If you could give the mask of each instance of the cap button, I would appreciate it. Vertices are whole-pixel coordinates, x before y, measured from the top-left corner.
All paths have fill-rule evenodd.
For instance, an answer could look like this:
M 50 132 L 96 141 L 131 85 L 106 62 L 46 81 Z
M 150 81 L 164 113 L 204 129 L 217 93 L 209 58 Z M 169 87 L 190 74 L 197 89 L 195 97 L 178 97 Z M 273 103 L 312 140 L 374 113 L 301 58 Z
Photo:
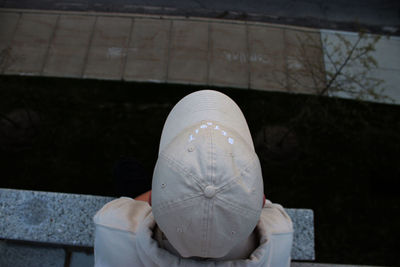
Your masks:
M 211 186 L 207 186 L 206 188 L 205 186 L 204 193 L 207 198 L 212 198 L 215 194 L 216 190 L 215 187 Z

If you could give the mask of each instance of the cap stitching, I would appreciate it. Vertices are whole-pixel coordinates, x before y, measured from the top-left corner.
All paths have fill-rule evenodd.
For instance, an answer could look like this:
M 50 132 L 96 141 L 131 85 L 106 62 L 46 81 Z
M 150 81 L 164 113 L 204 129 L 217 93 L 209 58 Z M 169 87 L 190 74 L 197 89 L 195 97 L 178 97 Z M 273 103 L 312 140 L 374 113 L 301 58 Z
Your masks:
M 214 185 L 216 181 L 215 182 L 216 170 L 216 148 L 214 144 L 214 140 L 213 138 L 215 133 L 214 131 L 210 131 L 210 135 L 211 149 L 210 154 L 211 152 L 211 169 L 212 173 L 211 180 L 211 184 Z
M 211 169 L 210 165 L 211 159 L 211 154 L 210 152 L 211 148 L 211 144 L 209 138 L 206 139 L 207 144 L 206 149 L 207 147 L 207 156 L 206 169 L 207 171 L 206 176 L 206 180 L 205 178 L 206 183 L 210 183 Z M 208 128 L 207 129 L 208 131 L 206 132 L 207 138 L 210 134 L 210 132 Z
M 215 196 L 219 199 L 230 204 L 239 204 L 234 202 L 225 200 L 220 194 L 216 194 L 223 192 L 231 187 L 234 182 L 241 178 L 244 171 L 248 170 L 249 166 L 252 164 L 254 164 L 256 159 L 257 159 L 254 155 L 252 159 L 252 160 L 248 162 L 248 163 L 243 169 L 238 176 L 233 179 L 225 184 L 219 188 L 218 189 Z M 256 212 L 258 212 L 258 209 L 253 209 L 249 207 L 245 209 L 248 210 L 250 210 Z M 237 207 L 243 209 L 239 206 L 237 206 Z
M 211 234 L 212 229 L 210 227 L 210 223 L 212 219 L 212 216 L 210 216 L 210 210 L 212 209 L 214 201 L 213 202 L 212 200 L 207 202 L 207 210 L 204 218 L 206 219 L 206 227 L 205 231 L 206 235 L 205 244 L 205 254 L 203 255 L 208 255 L 209 253 L 210 246 L 212 233 Z M 215 181 L 214 182 L 215 174 L 215 156 L 216 158 L 215 151 L 215 147 L 213 141 L 213 131 L 209 131 L 210 141 L 209 139 L 210 144 L 210 148 L 209 152 L 210 162 L 209 161 L 210 167 L 210 176 L 211 184 L 214 185 Z
M 208 206 L 207 214 L 206 218 L 208 218 L 207 223 L 207 231 L 206 248 L 206 254 L 204 255 L 208 255 L 209 254 L 211 239 L 210 237 L 212 237 L 212 233 L 210 233 L 212 229 L 210 227 L 210 223 L 212 216 L 210 216 L 214 201 L 212 200 L 207 202 Z
M 186 202 L 199 197 L 203 196 L 203 194 L 198 194 L 196 195 L 191 195 L 190 197 L 183 199 L 182 199 L 175 201 L 168 202 L 160 204 L 156 207 L 152 207 L 154 211 L 159 213 L 161 215 L 169 212 L 165 209 L 167 208 L 173 208 L 177 206 L 183 202 Z
M 208 253 L 207 249 L 208 243 L 208 226 L 209 222 L 208 218 L 208 214 L 210 203 L 211 202 L 207 201 L 205 207 L 204 205 L 202 220 L 202 227 L 203 225 L 202 234 L 201 251 L 203 258 Z M 208 147 L 207 154 L 207 165 L 206 183 L 212 183 L 212 131 L 210 131 L 208 127 L 207 129 L 209 130 L 205 133 L 211 138 L 207 138 L 207 143 Z
M 232 202 L 234 201 L 229 201 L 225 199 L 219 194 L 220 195 L 215 196 L 219 199 L 223 201 L 232 204 L 230 205 L 234 205 L 238 207 L 239 208 L 244 209 L 240 207 L 240 203 Z M 250 207 L 246 207 L 245 210 L 253 211 L 254 212 L 258 212 L 259 210 L 260 209 L 255 209 Z M 230 185 L 232 185 L 231 183 Z M 229 188 L 228 186 L 227 188 Z
M 225 187 L 227 187 L 232 183 L 236 181 L 236 180 L 242 176 L 244 170 L 247 170 L 251 164 L 253 164 L 257 158 L 255 154 L 253 154 L 251 158 L 244 166 L 238 175 L 231 180 L 226 182 L 222 185 L 216 190 L 216 193 L 218 193 L 225 190 Z
M 201 246 L 201 250 L 202 256 L 206 255 L 206 249 L 207 231 L 207 221 L 206 216 L 203 216 L 202 219 L 202 235 Z M 205 206 L 204 204 L 203 214 L 205 214 L 208 207 L 208 201 Z
M 224 203 L 225 205 L 229 205 L 231 208 L 235 209 L 238 214 L 245 216 L 246 214 L 250 214 L 257 215 L 261 212 L 261 208 L 260 210 L 256 210 L 249 208 L 245 208 L 235 205 L 230 201 L 228 201 L 222 198 L 217 196 L 216 198 L 220 201 Z
M 247 170 L 251 164 L 253 164 L 257 158 L 255 154 L 253 154 L 251 158 L 237 177 L 233 178 L 231 181 L 227 181 L 224 185 L 221 186 L 216 190 L 215 195 L 218 199 L 223 200 L 225 201 L 223 202 L 232 203 L 227 201 L 217 194 L 217 193 L 225 191 L 227 189 L 242 176 L 244 170 Z M 179 169 L 178 171 L 182 171 L 185 174 L 189 176 L 203 189 L 204 189 L 205 185 L 200 182 L 196 176 L 189 172 L 185 168 L 180 165 L 180 163 L 164 154 L 165 153 L 160 153 L 161 158 L 162 157 L 170 163 L 175 165 L 170 167 L 175 167 Z M 165 205 L 161 205 L 166 207 L 170 205 L 169 203 Z M 257 212 L 257 210 L 249 208 L 255 212 Z M 178 203 L 181 201 L 178 201 L 174 203 Z M 199 196 L 203 194 L 201 193 L 200 192 Z
M 184 174 L 190 176 L 202 189 L 206 186 L 199 180 L 197 176 L 196 176 L 191 173 L 179 163 L 179 162 L 163 153 L 160 153 L 160 157 L 164 158 L 168 163 L 172 163 L 171 164 L 170 166 L 179 169 L 178 171 L 182 171 Z M 175 166 L 172 166 L 173 165 Z
M 195 198 L 197 198 L 203 196 L 203 195 L 204 194 L 200 193 L 195 195 L 192 194 L 185 198 L 176 200 L 174 201 L 170 201 L 162 203 L 152 207 L 154 211 L 155 210 L 169 208 L 173 208 L 180 205 L 182 202 L 186 202 L 191 200 Z M 162 210 L 161 213 L 163 213 Z

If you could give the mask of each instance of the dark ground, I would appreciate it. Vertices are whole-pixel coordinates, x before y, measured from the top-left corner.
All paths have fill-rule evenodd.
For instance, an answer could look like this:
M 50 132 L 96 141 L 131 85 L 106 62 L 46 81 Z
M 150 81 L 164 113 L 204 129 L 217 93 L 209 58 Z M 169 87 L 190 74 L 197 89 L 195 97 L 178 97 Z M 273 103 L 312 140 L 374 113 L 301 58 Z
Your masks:
M 398 182 L 400 178 L 400 106 L 360 103 L 353 101 L 322 99 L 309 96 L 230 89 L 223 91 L 236 101 L 246 116 L 262 166 L 265 183 L 265 193 L 268 198 L 289 208 L 312 208 L 315 213 L 316 249 L 317 262 L 380 265 L 400 265 L 398 254 L 400 198 Z M 141 161 L 150 174 L 155 163 L 161 130 L 169 111 L 178 100 L 190 92 L 202 88 L 196 87 L 86 80 L 0 76 L 0 187 L 116 196 L 111 172 L 114 162 L 121 156 L 132 156 Z M 282 148 L 273 144 L 278 134 L 284 133 L 289 124 L 294 130 L 283 143 Z M 304 115 L 292 123 L 301 109 Z M 150 182 L 138 190 L 144 190 L 150 187 Z

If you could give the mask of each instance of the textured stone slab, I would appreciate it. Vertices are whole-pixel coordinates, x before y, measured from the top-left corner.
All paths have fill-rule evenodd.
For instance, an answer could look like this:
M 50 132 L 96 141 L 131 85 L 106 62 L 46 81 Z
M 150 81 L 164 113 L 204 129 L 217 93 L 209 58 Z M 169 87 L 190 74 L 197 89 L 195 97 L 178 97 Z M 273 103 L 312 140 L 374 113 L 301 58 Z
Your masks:
M 354 265 L 340 264 L 318 263 L 300 262 L 292 262 L 291 265 L 291 267 L 377 267 L 379 266 L 361 265 Z
M 82 76 L 82 71 L 84 67 L 84 62 L 85 56 L 87 52 L 87 48 L 82 46 L 66 45 L 60 45 L 52 46 L 49 52 L 45 66 L 42 74 L 45 76 L 68 77 L 79 78 Z
M 211 45 L 210 50 L 209 84 L 220 86 L 230 86 L 235 87 L 248 88 L 249 82 L 249 76 L 248 53 L 246 27 L 245 25 L 224 23 L 210 23 L 210 41 Z
M 109 79 L 118 80 L 122 78 L 123 67 L 126 56 L 126 49 L 119 47 L 91 47 L 87 64 L 84 73 L 83 77 L 86 78 Z
M 1 12 L 0 15 L 0 73 L 2 73 L 6 67 L 10 65 L 12 60 L 10 57 L 12 41 L 20 16 L 20 14 L 16 13 Z
M 400 37 L 394 37 L 386 38 L 382 37 L 375 46 L 376 50 L 371 52 L 369 55 L 375 59 L 378 64 L 377 68 L 371 68 L 367 75 L 368 78 L 378 79 L 383 81 L 381 88 L 385 89 L 384 94 L 391 98 L 391 99 L 385 101 L 391 103 L 393 99 L 395 104 L 400 104 L 400 88 L 399 84 L 400 76 Z M 344 62 L 344 58 L 346 55 L 346 51 L 342 38 L 344 39 L 352 45 L 356 43 L 358 39 L 358 34 L 354 33 L 322 30 L 321 32 L 324 48 L 326 50 L 325 57 L 325 66 L 326 70 L 332 73 L 335 73 L 335 69 L 332 62 Z M 341 71 L 347 75 L 356 75 L 369 69 L 364 67 L 358 62 L 351 61 L 351 64 L 347 64 L 345 68 Z M 369 36 L 365 36 L 363 40 L 360 41 L 359 46 L 366 46 L 375 37 L 373 34 Z M 346 98 L 348 98 L 352 96 L 342 92 L 338 92 L 333 95 Z M 353 83 L 354 88 L 356 91 L 362 89 L 357 84 Z M 340 49 L 342 54 L 335 52 L 335 46 Z M 345 78 L 342 75 L 337 78 L 340 81 Z M 367 100 L 376 101 L 372 97 Z
M 6 47 L 11 43 L 20 15 L 21 14 L 15 13 L 1 12 L 0 15 L 0 51 Z
M 300 59 L 296 57 L 292 57 L 288 56 L 286 60 L 287 66 L 287 85 L 288 91 L 296 93 L 316 94 L 322 91 L 325 85 L 325 68 L 321 64 L 310 61 L 307 59 Z
M 296 56 L 308 57 L 312 60 L 321 61 L 322 51 L 320 32 L 313 30 L 303 30 L 291 29 L 285 28 L 284 32 L 285 36 L 285 40 L 286 54 L 289 56 L 298 57 Z
M 283 43 L 284 43 L 284 30 L 281 28 L 276 28 L 261 26 L 249 26 L 248 29 L 249 46 L 250 78 L 250 88 L 275 91 L 286 91 L 287 80 L 286 73 L 285 51 Z
M 65 253 L 63 249 L 57 248 L 53 248 L 34 246 L 15 244 L 8 242 L 4 241 L 0 241 L 0 266 L 5 267 L 28 266 L 43 266 L 60 267 L 64 267 L 65 257 Z
M 95 213 L 106 203 L 112 200 L 112 198 L 86 195 L 55 193 L 32 191 L 5 189 L 0 189 L 0 222 L 0 238 L 14 240 L 31 241 L 66 245 L 92 247 L 94 226 L 92 220 Z
M 400 37 L 396 36 L 389 37 L 382 37 L 379 41 L 376 46 L 376 50 L 373 54 L 377 61 L 379 68 L 396 70 L 400 70 Z
M 124 80 L 149 81 L 164 82 L 167 78 L 168 43 L 169 39 L 171 21 L 167 20 L 145 19 L 135 19 L 133 25 L 130 42 L 128 50 L 127 60 L 124 75 Z
M 95 16 L 71 15 L 61 15 L 58 24 L 57 29 L 54 36 L 43 72 L 43 75 L 49 76 L 68 77 L 81 77 L 85 62 L 86 52 L 87 54 L 90 38 L 95 20 Z
M 168 72 L 168 80 L 175 82 L 182 82 L 192 84 L 207 84 L 208 60 L 208 27 L 209 27 L 207 22 L 175 21 L 174 21 L 172 25 L 170 52 Z
M 306 209 L 286 209 L 287 213 L 291 218 L 293 222 L 294 234 L 292 251 L 291 255 L 293 260 L 315 260 L 314 230 L 314 215 L 312 210 Z
M 9 58 L 8 66 L 6 66 L 5 73 L 10 74 L 29 74 L 31 75 L 40 74 L 43 66 L 49 44 L 57 19 L 57 15 L 40 14 L 42 15 L 34 14 L 23 14 L 21 18 L 15 33 L 12 44 L 12 49 Z
M 49 44 L 50 38 L 53 32 L 58 15 L 50 14 L 35 14 L 23 13 L 14 37 L 13 42 L 14 45 L 20 45 L 43 46 L 48 46 Z
M 7 189 L 0 189 L 0 217 L 5 219 L 0 220 L 0 239 L 6 239 L 58 244 L 67 245 L 93 247 L 93 233 L 94 227 L 92 218 L 97 211 L 106 203 L 114 198 L 97 196 L 31 191 Z M 292 252 L 292 259 L 299 260 L 315 260 L 314 241 L 314 230 L 313 211 L 304 209 L 286 209 L 293 222 L 295 231 Z
M 85 78 L 116 79 L 121 79 L 127 52 L 128 42 L 133 19 L 128 18 L 112 17 L 98 17 L 94 31 L 93 38 L 90 48 L 87 62 L 84 73 Z
M 384 88 L 383 94 L 388 96 L 392 100 L 388 100 L 389 103 L 393 101 L 395 103 L 400 104 L 400 70 L 386 69 L 379 68 L 372 71 L 371 72 L 371 77 L 378 79 L 383 81 L 382 87 Z
M 317 92 L 323 88 L 325 81 L 325 72 L 321 39 L 319 31 L 306 31 L 290 29 L 285 29 L 285 52 L 287 60 L 288 82 L 288 89 L 291 91 L 301 93 L 313 93 Z
M 375 46 L 375 51 L 371 51 L 369 54 L 377 61 L 378 68 L 385 69 L 400 70 L 400 37 L 396 36 L 386 37 L 382 36 Z M 345 47 L 343 43 L 339 37 L 343 38 L 353 45 L 359 38 L 358 33 L 352 32 L 345 32 L 326 30 L 321 30 L 321 37 L 324 47 L 330 55 L 335 56 L 331 58 L 334 62 L 340 58 L 338 53 L 334 53 L 335 46 L 338 46 L 343 53 L 345 51 Z M 360 40 L 359 46 L 364 46 L 371 42 L 377 35 L 365 35 L 361 41 Z M 325 57 L 325 62 L 327 63 L 331 61 Z M 363 67 L 359 64 L 357 65 L 353 65 L 353 67 Z
M 107 17 L 99 16 L 97 19 L 93 37 L 92 46 L 115 47 L 127 47 L 129 39 L 129 33 L 131 29 L 132 20 L 131 18 L 113 17 Z
M 400 104 L 400 70 L 386 69 L 380 68 L 376 68 L 367 72 L 365 76 L 371 79 L 375 79 L 381 81 L 382 83 L 379 87 L 375 88 L 377 93 L 378 93 L 389 98 L 379 100 L 380 102 L 393 103 Z M 344 70 L 344 72 L 346 75 L 361 76 L 365 69 L 352 67 Z M 353 98 L 353 95 L 347 93 L 343 91 L 337 91 L 330 94 L 337 97 L 346 98 Z M 362 92 L 362 88 L 357 84 L 352 84 L 355 92 Z M 378 100 L 371 96 L 365 95 L 364 100 L 377 102 Z M 331 72 L 335 72 L 333 66 L 329 64 L 326 64 L 326 69 Z M 339 82 L 346 82 L 346 77 L 340 76 L 335 79 Z
M 62 45 L 83 46 L 86 48 L 90 40 L 90 36 L 92 32 L 95 20 L 95 16 L 75 15 L 60 15 L 58 25 L 52 43 L 53 46 Z
M 94 254 L 89 254 L 82 252 L 73 252 L 71 255 L 70 263 L 69 267 L 77 267 L 94 266 Z
M 35 46 L 25 46 L 13 45 L 10 53 L 5 64 L 5 68 L 4 73 L 7 74 L 32 75 L 40 75 L 41 71 L 46 55 L 48 48 L 43 46 L 33 47 Z

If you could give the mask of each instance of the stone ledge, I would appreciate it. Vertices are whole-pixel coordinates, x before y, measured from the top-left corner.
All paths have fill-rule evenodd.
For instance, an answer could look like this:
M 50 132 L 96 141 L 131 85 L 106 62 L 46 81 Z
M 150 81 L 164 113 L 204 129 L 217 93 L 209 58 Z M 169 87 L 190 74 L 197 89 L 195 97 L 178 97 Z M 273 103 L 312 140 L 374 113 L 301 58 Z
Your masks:
M 106 203 L 114 199 L 110 197 L 33 191 L 9 189 L 0 189 L 0 217 L 5 219 L 0 220 L 0 239 L 34 242 L 51 244 L 63 246 L 84 247 L 93 247 L 93 239 L 94 226 L 92 219 L 96 212 Z M 292 260 L 315 260 L 313 211 L 304 209 L 286 209 L 293 222 L 295 231 L 294 236 L 292 252 Z
M 30 245 L 26 245 L 10 243 L 5 241 L 0 241 L 0 266 L 4 267 L 27 266 L 43 266 L 64 267 L 65 259 L 65 253 L 64 249 L 59 248 L 39 247 Z
M 292 254 L 291 255 L 293 260 L 315 260 L 314 232 L 314 217 L 313 210 L 307 209 L 285 209 L 288 214 L 291 218 L 293 222 L 294 234 L 292 250 Z
M 364 265 L 353 265 L 341 264 L 323 263 L 318 263 L 300 262 L 292 262 L 291 265 L 291 267 L 378 267 L 380 266 Z
M 0 221 L 0 238 L 4 239 L 45 243 L 68 246 L 93 247 L 93 235 L 94 227 L 92 219 L 96 212 L 106 203 L 114 198 L 97 196 L 46 192 L 6 189 L 0 189 L 0 217 L 5 219 Z

